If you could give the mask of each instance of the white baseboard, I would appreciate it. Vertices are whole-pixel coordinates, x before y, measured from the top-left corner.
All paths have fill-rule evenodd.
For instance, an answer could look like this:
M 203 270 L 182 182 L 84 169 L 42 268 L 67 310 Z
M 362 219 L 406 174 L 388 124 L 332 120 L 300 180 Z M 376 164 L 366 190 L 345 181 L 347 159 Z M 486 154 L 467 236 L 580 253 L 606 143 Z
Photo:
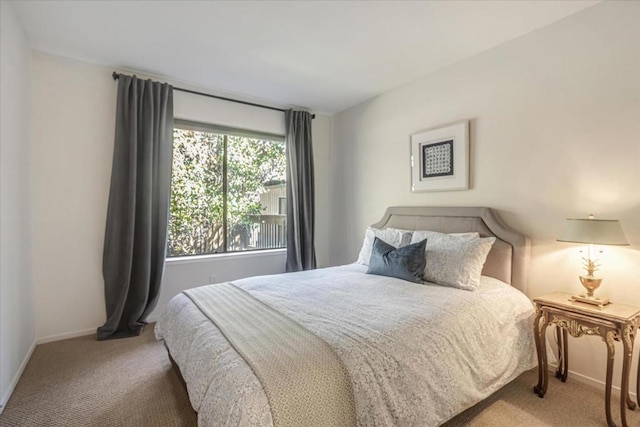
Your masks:
M 569 374 L 568 379 L 575 378 L 579 382 L 595 387 L 603 391 L 605 390 L 606 384 L 605 382 L 595 379 L 574 371 L 569 370 Z M 621 392 L 620 386 L 612 385 L 612 391 L 614 395 L 619 396 Z M 636 399 L 636 395 L 635 390 L 631 390 L 631 386 L 629 392 L 629 393 L 633 399 Z M 555 376 L 556 365 L 549 364 L 549 371 L 553 371 Z M 550 376 L 550 378 L 554 378 L 554 376 Z
M 37 344 L 36 340 L 34 339 L 19 368 L 13 378 L 8 388 L 5 392 L 0 401 L 0 414 L 2 413 L 14 390 L 20 378 L 30 359 Z
M 95 334 L 99 326 L 95 326 L 97 327 L 77 331 L 59 334 L 52 335 L 44 337 L 37 338 L 36 344 L 41 344 L 58 341 L 66 339 L 74 338 L 83 336 Z M 147 323 L 153 323 L 157 321 L 160 315 L 155 316 L 151 316 L 147 319 Z
M 51 342 L 58 341 L 66 339 L 89 335 L 96 333 L 97 327 L 87 329 L 71 332 L 53 335 L 37 338 L 36 343 L 39 344 L 43 344 Z

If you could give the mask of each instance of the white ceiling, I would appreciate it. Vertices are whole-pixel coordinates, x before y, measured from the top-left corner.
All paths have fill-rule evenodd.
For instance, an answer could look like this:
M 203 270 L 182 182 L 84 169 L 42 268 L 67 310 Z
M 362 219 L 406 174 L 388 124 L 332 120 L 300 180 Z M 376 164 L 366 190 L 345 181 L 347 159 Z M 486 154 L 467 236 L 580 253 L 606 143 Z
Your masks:
M 145 72 L 224 92 L 283 105 L 302 106 L 313 110 L 334 113 L 355 105 L 390 89 L 479 53 L 591 6 L 599 1 L 386 1 L 382 2 L 354 1 L 243 1 L 14 1 L 18 15 L 35 49 L 55 54 L 111 66 Z

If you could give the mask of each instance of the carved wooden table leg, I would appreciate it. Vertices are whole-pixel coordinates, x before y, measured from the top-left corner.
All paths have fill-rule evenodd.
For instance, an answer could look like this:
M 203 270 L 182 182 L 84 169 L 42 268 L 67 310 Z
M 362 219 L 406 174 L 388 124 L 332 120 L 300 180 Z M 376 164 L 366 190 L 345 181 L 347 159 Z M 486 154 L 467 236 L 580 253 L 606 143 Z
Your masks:
M 558 348 L 557 355 L 557 361 L 558 363 L 555 374 L 556 378 L 561 378 L 562 376 L 564 356 L 563 348 L 562 335 L 562 331 L 560 327 L 556 325 L 555 331 L 556 333 L 556 339 Z
M 541 396 L 541 389 L 543 382 L 543 371 L 546 367 L 543 367 L 542 354 L 543 350 L 541 350 L 540 341 L 540 321 L 543 315 L 543 311 L 536 307 L 537 314 L 535 318 L 533 323 L 535 344 L 538 361 L 538 381 L 537 385 L 533 387 L 534 392 L 541 398 L 543 397 L 543 393 Z
M 538 353 L 540 362 L 539 365 L 539 380 L 538 385 L 534 388 L 534 392 L 536 392 L 540 398 L 543 398 L 546 393 L 548 385 L 548 374 L 547 370 L 548 366 L 546 347 L 546 332 L 549 322 L 550 314 L 544 314 L 542 317 L 542 322 L 538 334 Z
M 568 333 L 566 329 L 556 326 L 556 332 L 558 347 L 558 366 L 556 370 L 556 378 L 560 379 L 562 382 L 566 382 L 568 375 Z
M 636 394 L 637 402 L 638 406 L 640 406 L 640 358 L 639 360 L 637 372 Z M 630 336 L 632 348 L 631 349 L 631 353 L 633 353 L 633 347 L 635 340 L 635 335 L 639 325 L 638 322 L 639 319 L 636 319 L 636 321 L 632 328 Z M 630 396 L 629 395 L 629 400 L 631 400 Z
M 607 362 L 606 381 L 605 404 L 607 422 L 609 427 L 616 427 L 616 425 L 613 421 L 611 413 L 611 400 L 612 384 L 613 366 L 615 355 L 614 337 L 615 331 L 609 329 L 606 333 L 604 338 L 607 346 Z
M 562 380 L 562 382 L 566 382 L 566 381 L 568 377 L 568 358 L 569 354 L 568 343 L 568 333 L 566 329 L 563 329 L 563 337 L 564 359 L 564 370 Z
M 623 365 L 621 387 L 620 407 L 621 411 L 621 419 L 623 427 L 627 427 L 626 410 L 627 404 L 631 410 L 635 410 L 635 404 L 631 399 L 629 395 L 629 390 L 630 370 L 633 351 L 633 332 L 632 334 L 633 325 L 625 325 L 622 332 L 623 352 Z

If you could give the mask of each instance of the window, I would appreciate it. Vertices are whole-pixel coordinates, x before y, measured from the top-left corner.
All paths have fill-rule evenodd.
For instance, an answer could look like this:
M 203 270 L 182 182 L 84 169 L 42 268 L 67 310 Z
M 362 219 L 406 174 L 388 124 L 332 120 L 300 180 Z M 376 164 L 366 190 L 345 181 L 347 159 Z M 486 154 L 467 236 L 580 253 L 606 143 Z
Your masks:
M 286 163 L 284 139 L 279 136 L 182 121 L 176 121 L 173 138 L 173 157 L 168 244 L 168 257 L 279 248 L 286 247 L 286 215 L 280 214 L 280 198 L 286 197 Z
M 286 215 L 287 211 L 286 210 L 287 205 L 286 204 L 286 197 L 280 197 L 278 201 L 278 214 L 281 215 Z

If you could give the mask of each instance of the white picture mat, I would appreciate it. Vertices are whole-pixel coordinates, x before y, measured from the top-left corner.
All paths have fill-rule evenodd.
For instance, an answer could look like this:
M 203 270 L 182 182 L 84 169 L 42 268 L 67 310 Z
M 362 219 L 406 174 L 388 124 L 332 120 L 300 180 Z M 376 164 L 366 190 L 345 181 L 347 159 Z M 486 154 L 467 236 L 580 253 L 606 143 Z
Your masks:
M 439 191 L 460 190 L 469 189 L 469 121 L 462 121 L 451 125 L 418 133 L 411 135 L 411 146 L 412 192 L 429 191 Z M 454 174 L 450 176 L 443 176 L 422 178 L 422 146 L 428 144 L 432 144 L 449 140 L 453 140 L 453 170 Z

